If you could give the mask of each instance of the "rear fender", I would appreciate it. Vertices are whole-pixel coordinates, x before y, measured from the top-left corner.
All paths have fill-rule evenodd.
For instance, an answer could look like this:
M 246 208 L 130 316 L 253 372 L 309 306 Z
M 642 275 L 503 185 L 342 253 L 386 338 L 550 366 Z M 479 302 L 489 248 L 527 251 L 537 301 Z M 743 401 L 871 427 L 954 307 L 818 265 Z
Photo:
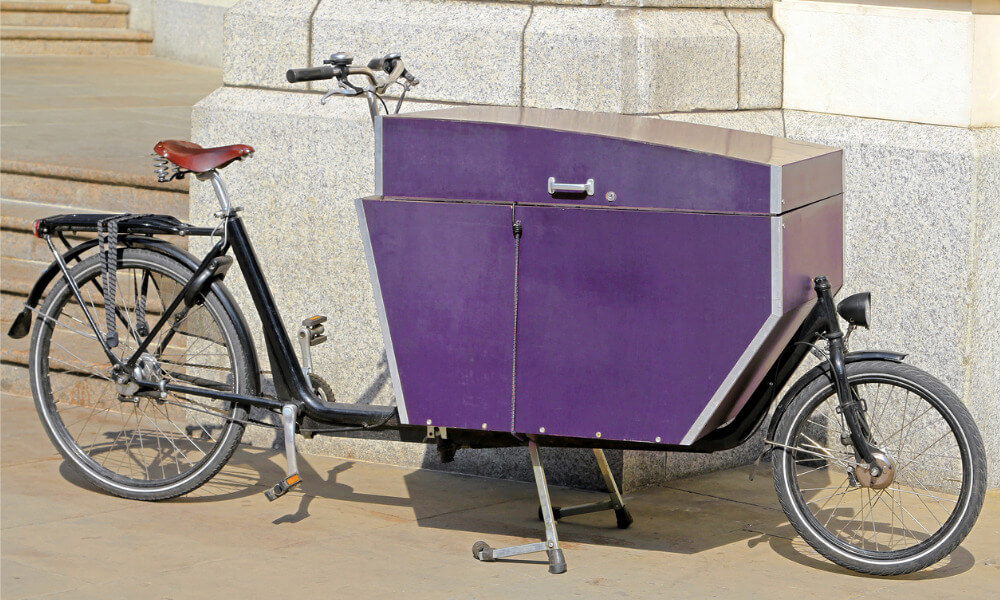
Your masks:
M 253 389 L 246 391 L 250 395 L 259 394 L 261 386 L 259 360 L 254 342 L 244 314 L 228 289 L 216 279 L 211 285 L 222 303 L 224 309 L 234 317 L 238 337 L 241 344 L 247 351 L 251 369 L 250 383 Z M 22 310 L 17 316 L 8 333 L 10 337 L 17 339 L 25 337 L 30 331 L 32 309 L 36 308 L 45 292 L 60 273 L 58 262 L 53 261 L 43 272 L 32 288 Z M 119 242 L 122 246 L 142 248 L 162 254 L 179 262 L 193 271 L 197 269 L 200 262 L 195 256 L 167 241 L 153 237 L 133 235 L 119 236 Z M 72 248 L 62 256 L 66 262 L 76 259 L 89 250 L 97 246 L 97 239 L 86 241 Z

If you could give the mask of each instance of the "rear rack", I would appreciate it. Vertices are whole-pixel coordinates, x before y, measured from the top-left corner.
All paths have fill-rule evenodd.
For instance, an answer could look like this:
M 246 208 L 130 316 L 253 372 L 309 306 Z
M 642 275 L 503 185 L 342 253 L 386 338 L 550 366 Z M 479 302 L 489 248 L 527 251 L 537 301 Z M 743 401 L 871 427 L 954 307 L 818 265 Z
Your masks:
M 168 215 L 146 214 L 139 214 L 118 221 L 118 231 L 123 234 L 167 235 L 190 236 L 210 236 L 214 228 L 196 227 L 182 222 L 175 217 Z M 48 217 L 35 221 L 34 228 L 35 235 L 39 237 L 61 233 L 98 232 L 98 222 L 117 215 L 113 214 L 65 214 Z

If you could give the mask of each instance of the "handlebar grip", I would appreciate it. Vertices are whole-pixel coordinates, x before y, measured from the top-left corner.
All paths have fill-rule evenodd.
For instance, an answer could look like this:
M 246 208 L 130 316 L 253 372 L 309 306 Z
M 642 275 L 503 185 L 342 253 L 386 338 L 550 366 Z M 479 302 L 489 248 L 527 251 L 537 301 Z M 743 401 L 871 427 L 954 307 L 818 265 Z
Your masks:
M 327 65 L 322 66 L 294 69 L 289 69 L 286 73 L 286 78 L 289 83 L 294 83 L 306 81 L 310 81 L 331 79 L 335 77 L 336 70 L 333 66 Z
M 374 71 L 383 70 L 383 58 L 377 57 L 376 58 L 372 58 L 369 62 L 367 66 L 370 69 Z

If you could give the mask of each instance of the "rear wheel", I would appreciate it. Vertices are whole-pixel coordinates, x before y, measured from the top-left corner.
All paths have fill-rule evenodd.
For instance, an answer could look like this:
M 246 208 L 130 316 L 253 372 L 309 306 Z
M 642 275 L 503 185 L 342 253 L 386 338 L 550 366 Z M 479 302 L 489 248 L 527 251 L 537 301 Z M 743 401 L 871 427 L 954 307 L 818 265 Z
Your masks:
M 792 525 L 815 550 L 838 565 L 860 572 L 879 575 L 897 575 L 925 568 L 951 553 L 970 531 L 982 506 L 986 484 L 985 452 L 979 432 L 966 408 L 945 385 L 927 373 L 905 364 L 872 361 L 847 365 L 847 376 L 855 398 L 867 406 L 864 413 L 883 473 L 874 478 L 854 452 L 832 382 L 823 375 L 808 385 L 790 402 L 777 427 L 773 469 L 778 498 Z
M 122 497 L 146 500 L 166 499 L 186 493 L 205 483 L 226 463 L 240 440 L 247 409 L 230 402 L 170 392 L 163 399 L 158 392 L 138 392 L 113 380 L 112 366 L 89 325 L 85 310 L 102 327 L 105 322 L 100 256 L 94 255 L 74 267 L 70 274 L 81 290 L 84 306 L 79 303 L 64 278 L 55 285 L 41 307 L 31 345 L 29 365 L 31 386 L 37 409 L 47 433 L 60 453 L 94 485 Z M 246 349 L 242 347 L 234 320 L 213 291 L 186 310 L 183 303 L 149 345 L 141 360 L 146 379 L 235 393 L 247 392 L 251 374 Z M 119 345 L 111 351 L 120 358 L 127 360 L 193 274 L 190 269 L 168 257 L 145 249 L 120 249 L 116 291 L 116 310 Z

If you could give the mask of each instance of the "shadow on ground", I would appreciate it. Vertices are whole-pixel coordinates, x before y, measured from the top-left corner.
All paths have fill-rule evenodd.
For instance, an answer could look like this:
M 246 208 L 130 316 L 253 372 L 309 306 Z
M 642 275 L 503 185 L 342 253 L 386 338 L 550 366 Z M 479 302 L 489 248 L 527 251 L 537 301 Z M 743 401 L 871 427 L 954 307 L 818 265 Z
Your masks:
M 766 543 L 776 553 L 791 562 L 824 572 L 868 577 L 834 565 L 817 554 L 802 541 L 772 499 L 768 506 L 769 477 L 760 477 L 752 485 L 755 494 L 747 495 L 741 487 L 744 483 L 730 475 L 725 481 L 738 481 L 742 483 L 705 492 L 701 486 L 677 482 L 677 486 L 650 488 L 626 496 L 635 524 L 627 530 L 617 530 L 612 512 L 573 517 L 559 523 L 560 540 L 568 550 L 578 543 L 691 555 L 735 543 L 745 543 L 750 548 Z M 402 476 L 406 488 L 399 493 L 368 493 L 362 489 L 386 487 L 378 481 L 382 468 L 398 474 L 398 468 L 365 463 L 364 469 L 354 469 L 356 462 L 344 459 L 331 468 L 317 470 L 313 464 L 329 464 L 331 459 L 300 456 L 301 486 L 275 503 L 288 507 L 288 512 L 270 521 L 273 527 L 308 521 L 319 501 L 347 502 L 375 512 L 387 508 L 402 509 L 400 520 L 415 520 L 418 526 L 532 540 L 544 535 L 541 523 L 537 520 L 537 498 L 533 484 L 459 475 L 421 469 Z M 182 504 L 215 503 L 256 497 L 265 503 L 262 492 L 284 476 L 280 462 L 284 453 L 278 450 L 240 446 L 227 466 L 208 483 L 186 496 L 169 501 Z M 893 578 L 914 581 L 950 577 L 967 571 L 975 565 L 976 558 L 962 546 L 939 564 L 914 574 Z M 604 499 L 604 494 L 564 488 L 553 488 L 554 503 L 568 505 Z M 66 480 L 86 489 L 100 491 L 83 480 L 67 462 L 59 470 Z M 359 481 L 345 482 L 354 475 Z M 367 478 L 373 484 L 362 486 Z M 539 561 L 506 561 L 535 563 Z

